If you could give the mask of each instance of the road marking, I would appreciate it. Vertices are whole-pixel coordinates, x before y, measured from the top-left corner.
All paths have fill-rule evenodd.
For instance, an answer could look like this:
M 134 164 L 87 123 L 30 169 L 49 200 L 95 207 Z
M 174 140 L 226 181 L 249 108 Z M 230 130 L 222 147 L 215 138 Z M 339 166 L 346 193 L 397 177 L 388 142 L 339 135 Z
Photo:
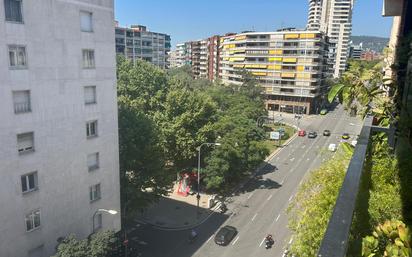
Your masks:
M 252 218 L 251 220 L 253 221 L 256 217 L 258 213 L 256 213 Z
M 307 158 L 307 161 L 311 160 L 309 159 L 311 158 Z
M 295 158 L 291 158 L 290 160 L 291 162 L 295 160 Z
M 267 198 L 268 201 L 272 198 L 273 194 L 271 195 Z
M 238 241 L 239 237 L 239 235 L 232 244 L 233 245 Z
M 279 213 L 276 219 L 276 223 L 279 219 L 280 217 L 280 215 Z
M 260 244 L 259 247 L 261 247 L 264 242 L 266 238 L 263 238 L 263 239 Z
M 293 237 L 291 237 L 290 241 L 289 239 L 289 244 L 291 244 L 293 240 Z
M 290 202 L 292 200 L 293 196 L 293 194 L 289 199 L 288 201 Z
M 250 193 L 250 195 L 246 198 L 249 199 L 253 196 L 254 192 Z
M 206 242 L 207 244 L 213 237 L 213 235 L 211 236 L 210 237 Z
M 281 182 L 280 184 L 283 185 L 284 181 L 285 183 L 285 177 Z

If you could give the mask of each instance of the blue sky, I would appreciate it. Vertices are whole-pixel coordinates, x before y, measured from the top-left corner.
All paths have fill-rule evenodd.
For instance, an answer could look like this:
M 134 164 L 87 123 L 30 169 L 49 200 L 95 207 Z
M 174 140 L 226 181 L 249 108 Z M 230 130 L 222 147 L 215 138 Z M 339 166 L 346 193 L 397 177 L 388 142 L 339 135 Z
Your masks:
M 246 30 L 267 31 L 272 31 L 282 27 L 291 27 L 304 28 L 307 20 L 308 0 L 115 0 L 115 16 L 121 25 L 141 24 L 146 26 L 151 31 L 166 33 L 172 36 L 172 47 L 177 43 L 204 38 L 216 34 L 224 34 L 228 32 L 238 32 Z M 390 33 L 392 18 L 381 16 L 382 0 L 355 0 L 355 4 L 353 16 L 353 30 L 352 35 L 366 35 L 388 37 Z

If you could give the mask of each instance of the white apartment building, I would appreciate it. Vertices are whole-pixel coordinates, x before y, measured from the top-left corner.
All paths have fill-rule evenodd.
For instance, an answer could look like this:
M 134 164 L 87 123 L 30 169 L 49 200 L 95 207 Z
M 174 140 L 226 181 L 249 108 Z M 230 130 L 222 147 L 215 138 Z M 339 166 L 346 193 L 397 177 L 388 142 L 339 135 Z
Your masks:
M 349 45 L 352 27 L 352 13 L 354 2 L 354 0 L 309 0 L 309 11 L 307 29 L 310 30 L 319 30 L 325 33 L 329 38 L 330 45 L 329 48 L 330 51 L 329 56 L 331 71 L 334 77 L 338 77 L 346 69 L 347 61 L 349 54 Z
M 79 238 L 86 238 L 93 230 L 104 229 L 120 230 L 120 194 L 118 148 L 118 129 L 116 91 L 114 23 L 114 0 L 34 0 L 0 0 L 0 116 L 3 120 L 0 124 L 0 203 L 0 257 L 41 257 L 53 255 L 59 238 L 73 233 Z M 95 217 L 95 228 L 92 228 L 94 212 L 100 208 L 118 210 L 118 215 L 99 213 Z

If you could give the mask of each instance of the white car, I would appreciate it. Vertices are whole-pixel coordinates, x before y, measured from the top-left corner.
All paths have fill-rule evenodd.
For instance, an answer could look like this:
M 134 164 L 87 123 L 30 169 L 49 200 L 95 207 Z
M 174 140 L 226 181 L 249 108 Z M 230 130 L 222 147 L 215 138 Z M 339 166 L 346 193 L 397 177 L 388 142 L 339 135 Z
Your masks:
M 335 152 L 337 148 L 336 144 L 333 144 L 333 143 L 329 145 L 328 150 L 334 152 Z
M 351 140 L 351 145 L 355 147 L 357 144 L 357 140 L 353 140 L 352 142 Z

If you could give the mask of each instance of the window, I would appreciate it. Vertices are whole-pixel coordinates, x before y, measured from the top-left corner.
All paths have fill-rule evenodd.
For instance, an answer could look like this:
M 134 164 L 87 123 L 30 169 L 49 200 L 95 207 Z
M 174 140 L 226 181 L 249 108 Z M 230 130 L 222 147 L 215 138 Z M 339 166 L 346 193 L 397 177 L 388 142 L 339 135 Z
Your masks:
M 97 151 L 96 153 L 90 154 L 87 157 L 87 159 L 88 171 L 92 171 L 98 169 L 99 167 L 99 154 Z
M 93 32 L 92 15 L 92 13 L 90 12 L 84 11 L 80 11 L 80 15 L 81 31 L 86 32 Z
M 84 49 L 82 50 L 83 58 L 83 68 L 94 68 L 95 66 L 94 54 L 94 50 Z
M 38 188 L 38 179 L 37 172 L 31 172 L 33 173 L 26 174 L 21 176 L 22 192 L 25 193 L 26 193 L 37 190 Z
M 10 67 L 15 68 L 27 68 L 27 64 L 25 47 L 23 46 L 13 45 L 9 45 L 9 53 Z
M 89 195 L 91 203 L 93 201 L 95 201 L 101 198 L 100 184 L 98 184 L 91 186 L 89 189 L 89 191 L 90 195 Z
M 26 90 L 22 91 L 13 91 L 13 97 L 14 111 L 16 114 L 21 113 L 31 112 L 30 96 L 30 92 L 29 90 Z
M 86 123 L 86 130 L 87 136 L 88 138 L 92 137 L 96 137 L 98 135 L 97 132 L 97 120 L 93 121 L 91 121 Z
M 85 104 L 96 104 L 96 86 L 85 86 L 84 89 Z
M 18 134 L 17 136 L 17 140 L 18 152 L 21 154 L 34 151 L 34 134 L 33 132 L 29 132 L 29 133 Z
M 40 210 L 36 210 L 31 212 L 25 217 L 26 227 L 26 231 L 28 232 L 32 231 L 37 228 L 40 227 Z
M 22 1 L 20 0 L 4 0 L 5 15 L 6 21 L 23 23 L 22 12 Z
M 94 225 L 95 227 L 94 226 L 94 231 L 95 231 L 102 228 L 102 215 L 103 214 L 99 213 L 95 215 Z

